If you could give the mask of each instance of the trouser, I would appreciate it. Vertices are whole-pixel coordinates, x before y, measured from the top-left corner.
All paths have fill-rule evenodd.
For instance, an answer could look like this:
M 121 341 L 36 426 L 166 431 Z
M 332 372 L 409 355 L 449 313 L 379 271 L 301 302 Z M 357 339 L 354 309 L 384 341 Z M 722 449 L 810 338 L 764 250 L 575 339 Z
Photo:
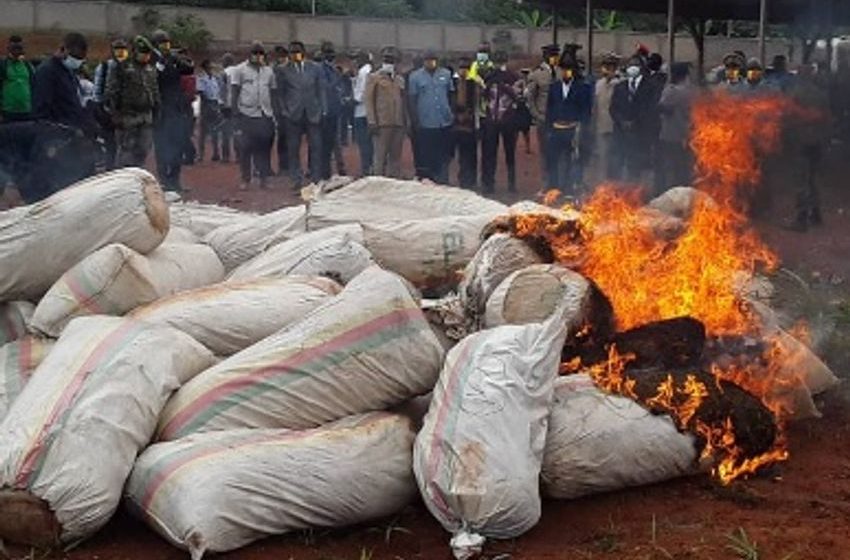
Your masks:
M 166 190 L 181 190 L 180 177 L 183 157 L 186 141 L 184 137 L 185 131 L 185 115 L 178 110 L 171 108 L 162 111 L 157 122 L 154 127 L 154 143 L 158 175 Z
M 477 181 L 477 140 L 475 130 L 466 130 L 456 129 L 453 131 L 454 139 L 454 144 L 456 148 L 458 159 L 458 184 L 464 188 L 474 189 Z
M 28 112 L 24 113 L 19 113 L 3 111 L 0 114 L 0 120 L 5 123 L 26 121 L 32 119 L 32 113 Z
M 448 184 L 448 171 L 449 151 L 451 143 L 451 127 L 441 128 L 420 128 L 415 135 L 416 149 L 419 150 L 422 169 L 421 177 L 426 178 L 440 184 Z
M 360 175 L 365 176 L 372 173 L 371 167 L 373 162 L 373 143 L 368 128 L 368 122 L 366 116 L 362 117 L 356 117 L 354 120 L 354 133 L 356 142 L 357 142 L 361 165 L 360 170 Z
M 198 151 L 200 160 L 203 161 L 205 157 L 207 138 L 211 140 L 214 161 L 220 159 L 220 152 L 222 120 L 221 113 L 217 105 L 202 101 L 200 122 L 199 141 Z
M 238 150 L 235 149 L 233 117 L 229 109 L 222 114 L 221 137 L 221 143 L 222 159 L 226 162 L 230 160 L 232 148 L 237 158 L 238 156 Z
M 569 194 L 574 194 L 573 183 L 573 159 L 575 148 L 576 129 L 549 129 L 547 137 L 546 149 L 547 155 L 547 168 L 548 188 L 554 188 Z
M 515 126 L 507 123 L 497 123 L 489 120 L 482 123 L 481 151 L 482 149 L 481 166 L 482 186 L 483 192 L 494 193 L 495 175 L 497 164 L 499 140 L 501 138 L 507 168 L 508 182 L 508 190 L 512 192 L 516 190 L 515 156 L 518 132 Z
M 310 123 L 305 117 L 297 121 L 287 120 L 287 144 L 289 155 L 289 165 L 290 177 L 295 185 L 301 185 L 305 179 L 302 168 L 300 157 L 302 135 L 307 134 L 309 169 L 311 180 L 318 180 L 321 175 L 320 165 L 321 139 L 321 127 L 319 123 Z
M 548 181 L 547 172 L 548 174 L 547 151 L 547 129 L 544 123 L 541 122 L 535 125 L 539 156 L 539 160 L 541 177 Z
M 611 156 L 612 162 L 612 180 L 623 180 L 636 183 L 641 181 L 642 175 L 648 167 L 650 153 L 651 149 L 650 140 L 638 134 L 634 131 L 617 128 L 614 133 Z
M 151 125 L 148 124 L 118 129 L 115 132 L 118 149 L 117 154 L 117 167 L 143 167 L 149 153 L 153 139 L 153 134 Z
M 676 142 L 660 141 L 655 164 L 655 196 L 659 195 L 671 187 L 691 184 L 691 157 L 688 149 L 683 142 Z
M 342 151 L 339 142 L 339 116 L 327 116 L 322 119 L 321 125 L 322 129 L 321 142 L 321 179 L 329 179 L 332 173 L 331 168 L 331 156 L 336 160 L 338 175 L 345 175 L 345 164 L 342 155 Z
M 613 132 L 605 132 L 597 135 L 596 144 L 596 150 L 597 174 L 604 180 L 611 180 L 614 175 L 612 151 L 613 149 Z
M 194 164 L 198 154 L 194 141 L 196 119 L 191 115 L 185 115 L 182 120 L 183 130 L 182 128 L 183 150 L 183 165 L 192 165 Z
M 373 174 L 378 175 L 396 178 L 400 178 L 400 161 L 405 132 L 404 128 L 400 126 L 378 127 L 373 136 L 374 157 L 373 166 Z
M 274 137 L 274 123 L 270 117 L 250 117 L 241 114 L 238 121 L 241 133 L 239 160 L 242 181 L 246 183 L 251 181 L 254 169 L 263 180 L 271 174 L 271 167 L 270 163 L 271 149 Z
M 341 146 L 346 146 L 350 144 L 351 130 L 353 128 L 354 116 L 354 106 L 346 103 L 343 107 L 340 117 L 340 121 L 339 128 L 340 132 L 339 141 Z
M 287 138 L 287 131 L 286 118 L 282 115 L 276 115 L 276 150 L 278 161 L 278 168 L 280 175 L 289 170 L 289 158 Z
M 796 181 L 797 187 L 796 200 L 797 222 L 803 226 L 821 224 L 820 196 L 816 171 L 821 164 L 823 148 L 818 144 L 801 147 L 795 169 L 797 174 Z

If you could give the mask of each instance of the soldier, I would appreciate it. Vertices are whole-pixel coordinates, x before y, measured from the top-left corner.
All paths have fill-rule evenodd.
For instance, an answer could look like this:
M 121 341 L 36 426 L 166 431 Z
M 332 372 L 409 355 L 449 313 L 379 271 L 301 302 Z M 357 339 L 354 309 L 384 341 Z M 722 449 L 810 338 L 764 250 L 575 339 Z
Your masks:
M 546 114 L 547 98 L 550 84 L 557 79 L 557 71 L 560 49 L 557 44 L 549 44 L 542 48 L 543 62 L 530 73 L 525 95 L 528 108 L 534 118 L 536 125 L 537 138 L 541 169 L 545 175 L 547 169 L 546 156 Z
M 720 81 L 717 87 L 722 90 L 731 91 L 740 91 L 744 86 L 742 72 L 746 62 L 743 56 L 739 52 L 734 52 L 726 55 L 723 60 L 724 67 Z
M 100 129 L 100 135 L 104 142 L 105 152 L 105 167 L 110 170 L 115 167 L 117 154 L 116 133 L 111 115 L 106 111 L 105 98 L 106 83 L 109 72 L 116 64 L 128 60 L 130 53 L 128 42 L 121 38 L 116 38 L 111 45 L 112 57 L 101 62 L 95 70 L 94 81 L 94 95 L 95 109 L 94 113 Z
M 187 117 L 191 116 L 191 106 L 181 88 L 181 77 L 194 73 L 193 64 L 190 59 L 173 54 L 170 36 L 164 31 L 158 30 L 153 33 L 152 42 L 155 48 L 156 64 L 158 79 L 160 102 L 160 110 L 154 126 L 154 139 L 158 174 L 166 190 L 181 191 L 180 176 L 185 145 L 185 122 Z
M 116 131 L 116 142 L 118 147 L 117 160 L 118 166 L 143 166 L 151 147 L 153 138 L 152 127 L 155 115 L 159 108 L 160 100 L 156 71 L 152 63 L 152 45 L 145 37 L 137 36 L 133 41 L 133 49 L 132 58 L 115 64 L 110 69 L 107 77 L 104 95 L 105 110 L 112 116 L 112 121 Z

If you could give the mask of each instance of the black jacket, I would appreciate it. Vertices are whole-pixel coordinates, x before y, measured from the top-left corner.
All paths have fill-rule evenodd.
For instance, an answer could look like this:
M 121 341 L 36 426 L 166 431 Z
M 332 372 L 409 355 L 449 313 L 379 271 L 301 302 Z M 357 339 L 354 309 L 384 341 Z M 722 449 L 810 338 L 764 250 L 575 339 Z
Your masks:
M 639 136 L 650 139 L 653 135 L 657 136 L 660 132 L 660 116 L 658 103 L 660 99 L 661 91 L 657 81 L 644 75 L 634 95 L 630 91 L 630 81 L 625 79 L 616 85 L 612 97 L 610 112 L 616 130 L 620 131 L 627 130 Z
M 46 120 L 79 129 L 89 133 L 95 130 L 93 118 L 84 108 L 80 100 L 80 88 L 78 79 L 71 71 L 66 68 L 61 57 L 53 56 L 42 63 L 35 72 L 33 94 L 33 118 Z

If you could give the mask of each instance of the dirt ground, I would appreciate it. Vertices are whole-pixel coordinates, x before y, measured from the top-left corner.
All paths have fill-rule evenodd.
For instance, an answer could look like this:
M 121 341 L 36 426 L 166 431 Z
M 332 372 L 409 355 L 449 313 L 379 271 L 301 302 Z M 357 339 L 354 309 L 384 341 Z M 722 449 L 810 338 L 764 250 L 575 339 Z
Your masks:
M 738 482 L 724 489 L 702 476 L 570 501 L 546 501 L 539 525 L 518 540 L 490 544 L 486 558 L 526 560 L 558 559 L 707 560 L 743 558 L 753 560 L 849 560 L 850 552 L 850 398 L 843 387 L 819 399 L 824 418 L 795 424 L 790 430 L 791 459 L 766 477 Z M 824 212 L 825 226 L 804 234 L 790 232 L 780 227 L 792 208 L 792 185 L 776 183 L 774 207 L 756 226 L 782 257 L 785 269 L 777 278 L 781 302 L 790 319 L 805 316 L 814 324 L 821 352 L 839 376 L 846 377 L 850 371 L 850 298 L 846 280 L 850 275 L 850 194 L 844 188 L 846 152 L 836 148 L 825 167 Z M 396 518 L 345 530 L 304 532 L 266 540 L 219 558 L 239 560 L 372 560 L 449 559 L 448 536 L 420 503 L 416 503 Z M 293 203 L 297 200 L 285 179 L 275 179 L 270 190 L 237 192 L 238 174 L 234 164 L 205 163 L 186 168 L 185 183 L 190 189 L 186 198 L 262 211 Z M 76 560 L 171 559 L 186 558 L 185 553 L 171 547 L 144 525 L 121 512 L 99 535 L 70 552 L 50 556 Z M 533 198 L 541 187 L 536 146 L 528 156 L 521 139 L 518 151 L 520 198 Z M 747 557 L 730 550 L 730 535 L 744 531 L 756 554 Z M 41 558 L 40 553 L 11 548 L 13 558 Z M 356 169 L 354 147 L 346 149 L 349 169 Z M 409 150 L 405 150 L 405 169 L 411 170 Z M 500 170 L 498 189 L 504 190 L 504 177 Z

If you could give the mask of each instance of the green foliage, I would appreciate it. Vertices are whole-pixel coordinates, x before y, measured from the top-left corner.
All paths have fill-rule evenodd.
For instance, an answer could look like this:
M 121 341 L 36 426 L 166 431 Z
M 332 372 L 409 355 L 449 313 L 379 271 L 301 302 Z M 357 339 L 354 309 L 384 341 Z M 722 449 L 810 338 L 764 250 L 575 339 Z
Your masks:
M 170 20 L 166 20 L 158 9 L 146 7 L 131 19 L 136 33 L 150 36 L 156 29 L 162 29 L 168 32 L 174 44 L 195 51 L 205 51 L 208 47 L 213 35 L 206 26 L 203 20 L 192 14 L 179 14 Z
M 726 548 L 733 552 L 739 560 L 759 560 L 759 550 L 756 542 L 750 540 L 744 529 L 739 527 L 737 532 L 730 533 L 727 537 L 729 543 Z
M 527 27 L 536 28 L 541 28 L 550 27 L 552 23 L 552 16 L 544 13 L 537 9 L 530 11 L 520 11 L 514 21 L 516 24 Z

